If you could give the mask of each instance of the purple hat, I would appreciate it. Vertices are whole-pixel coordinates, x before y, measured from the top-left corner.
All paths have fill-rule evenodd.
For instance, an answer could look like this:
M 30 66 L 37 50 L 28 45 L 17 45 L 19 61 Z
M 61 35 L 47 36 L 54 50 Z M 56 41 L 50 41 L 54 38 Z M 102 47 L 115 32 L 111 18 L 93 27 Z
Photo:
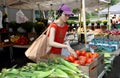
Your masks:
M 69 6 L 65 4 L 63 4 L 58 8 L 61 10 L 66 14 L 70 15 L 74 15 L 73 14 Z

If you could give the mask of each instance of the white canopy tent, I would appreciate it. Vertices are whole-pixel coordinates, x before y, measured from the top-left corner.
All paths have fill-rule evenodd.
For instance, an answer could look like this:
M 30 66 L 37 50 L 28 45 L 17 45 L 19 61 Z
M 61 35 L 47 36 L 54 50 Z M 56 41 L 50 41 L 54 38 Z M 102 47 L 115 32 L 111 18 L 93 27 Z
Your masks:
M 40 5 L 40 9 L 43 10 L 51 10 L 51 7 L 53 10 L 57 10 L 59 5 L 62 5 L 60 4 L 64 3 L 70 6 L 71 6 L 72 9 L 76 8 L 80 8 L 81 4 L 81 0 L 0 0 L 0 5 L 4 5 L 4 4 L 9 7 L 14 8 L 20 8 L 21 6 L 21 9 L 30 9 L 30 8 L 30 6 L 33 6 L 33 7 L 31 7 L 32 9 L 36 9 L 37 8 L 38 10 L 38 7 L 34 7 L 36 5 L 36 3 L 39 3 Z M 98 4 L 98 0 L 94 0 L 88 1 L 90 0 L 85 0 L 85 5 L 86 7 L 84 8 L 90 8 L 88 9 L 87 10 L 87 11 L 93 9 L 93 11 L 96 7 L 97 9 Z M 27 6 L 26 8 L 25 4 L 29 4 L 29 6 L 29 7 Z M 32 3 L 30 4 L 28 3 Z M 51 5 L 52 3 L 52 6 Z M 20 6 L 17 6 L 18 5 Z
M 120 14 L 120 3 L 117 4 L 110 7 L 109 8 L 110 15 L 111 14 Z M 100 11 L 99 10 L 99 14 L 108 14 L 108 8 L 106 8 Z
M 120 8 L 119 10 L 120 6 L 120 2 L 115 5 L 111 6 L 108 5 L 108 7 L 100 11 L 99 12 L 99 16 L 103 14 L 108 14 L 108 19 L 109 31 L 111 29 L 110 16 L 112 14 L 120 14 Z
M 11 7 L 12 6 L 16 7 L 14 6 L 17 2 L 18 4 L 16 6 L 19 4 L 20 1 L 21 3 L 20 7 L 18 6 L 19 9 L 23 9 L 22 6 L 23 8 L 22 4 L 25 3 L 31 2 L 34 3 L 38 3 L 40 7 L 39 6 L 39 10 L 52 10 L 50 9 L 55 10 L 57 10 L 59 5 L 63 4 L 64 3 L 68 5 L 73 9 L 76 8 L 80 8 L 82 10 L 82 14 L 81 15 L 83 16 L 84 24 L 83 22 L 84 25 L 85 39 L 86 42 L 86 26 L 85 22 L 86 24 L 85 20 L 86 22 L 85 17 L 85 8 L 87 12 L 89 9 L 89 11 L 94 10 L 100 6 L 99 0 L 90 0 L 92 1 L 86 0 L 3 0 L 1 1 L 5 2 L 6 6 Z M 82 8 L 80 7 L 82 4 Z

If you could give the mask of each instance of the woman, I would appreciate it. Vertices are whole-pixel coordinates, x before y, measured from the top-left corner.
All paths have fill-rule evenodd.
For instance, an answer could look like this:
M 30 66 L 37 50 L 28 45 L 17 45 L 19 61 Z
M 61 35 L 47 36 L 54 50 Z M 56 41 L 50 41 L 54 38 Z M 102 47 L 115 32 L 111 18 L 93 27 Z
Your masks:
M 48 43 L 50 47 L 52 47 L 50 51 L 51 54 L 56 54 L 61 55 L 62 48 L 66 48 L 69 52 L 75 56 L 76 56 L 76 54 L 74 50 L 69 46 L 65 44 L 64 45 L 64 40 L 66 33 L 68 29 L 68 24 L 67 26 L 66 21 L 70 18 L 68 17 L 74 14 L 72 13 L 69 6 L 64 4 L 62 4 L 57 12 L 58 19 L 53 22 L 49 25 L 50 29 L 49 27 L 49 35 L 48 33 L 49 38 Z

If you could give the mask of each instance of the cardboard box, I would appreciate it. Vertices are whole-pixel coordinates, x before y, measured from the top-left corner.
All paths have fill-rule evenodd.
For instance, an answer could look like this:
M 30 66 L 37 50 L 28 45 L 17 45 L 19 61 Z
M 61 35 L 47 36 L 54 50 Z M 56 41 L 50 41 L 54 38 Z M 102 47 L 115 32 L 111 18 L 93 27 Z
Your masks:
M 114 40 L 120 40 L 120 35 L 109 35 L 109 39 Z
M 97 78 L 97 60 L 95 58 L 94 62 L 88 65 L 84 66 L 80 66 L 78 67 L 83 73 L 91 78 Z
M 101 75 L 100 74 L 104 69 L 104 54 L 101 54 L 97 59 L 97 76 Z

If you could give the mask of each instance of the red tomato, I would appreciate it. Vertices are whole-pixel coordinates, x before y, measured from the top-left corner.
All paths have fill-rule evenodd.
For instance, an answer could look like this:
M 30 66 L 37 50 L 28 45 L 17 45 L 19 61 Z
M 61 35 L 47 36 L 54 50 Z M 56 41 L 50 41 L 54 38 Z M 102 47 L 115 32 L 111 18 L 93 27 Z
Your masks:
M 63 58 L 68 61 L 69 61 L 69 58 L 67 57 Z
M 71 56 L 68 56 L 68 61 L 73 62 L 75 61 L 75 57 L 73 55 L 69 55 Z
M 77 56 L 80 56 L 80 50 L 76 50 L 75 53 L 76 51 Z
M 85 57 L 90 58 L 90 53 L 86 52 L 88 53 L 85 53 Z
M 82 64 L 86 63 L 87 57 L 83 56 L 79 56 L 79 59 Z
M 79 58 L 77 57 L 72 54 L 71 55 L 72 57 L 76 59 Z
M 82 64 L 83 66 L 87 63 L 83 60 L 79 60 L 81 66 Z
M 80 61 L 78 60 L 76 60 L 72 63 L 80 65 Z
M 88 58 L 85 56 L 79 56 L 79 60 L 86 59 Z
M 82 49 L 81 54 L 83 57 L 86 53 L 86 51 L 84 50 L 83 51 Z
M 92 56 L 94 58 L 98 58 L 99 56 L 99 54 L 97 53 L 93 53 Z
M 94 61 L 93 58 L 89 58 L 86 60 L 86 64 L 90 64 Z
M 92 58 L 93 57 L 93 53 L 89 52 L 89 58 Z

